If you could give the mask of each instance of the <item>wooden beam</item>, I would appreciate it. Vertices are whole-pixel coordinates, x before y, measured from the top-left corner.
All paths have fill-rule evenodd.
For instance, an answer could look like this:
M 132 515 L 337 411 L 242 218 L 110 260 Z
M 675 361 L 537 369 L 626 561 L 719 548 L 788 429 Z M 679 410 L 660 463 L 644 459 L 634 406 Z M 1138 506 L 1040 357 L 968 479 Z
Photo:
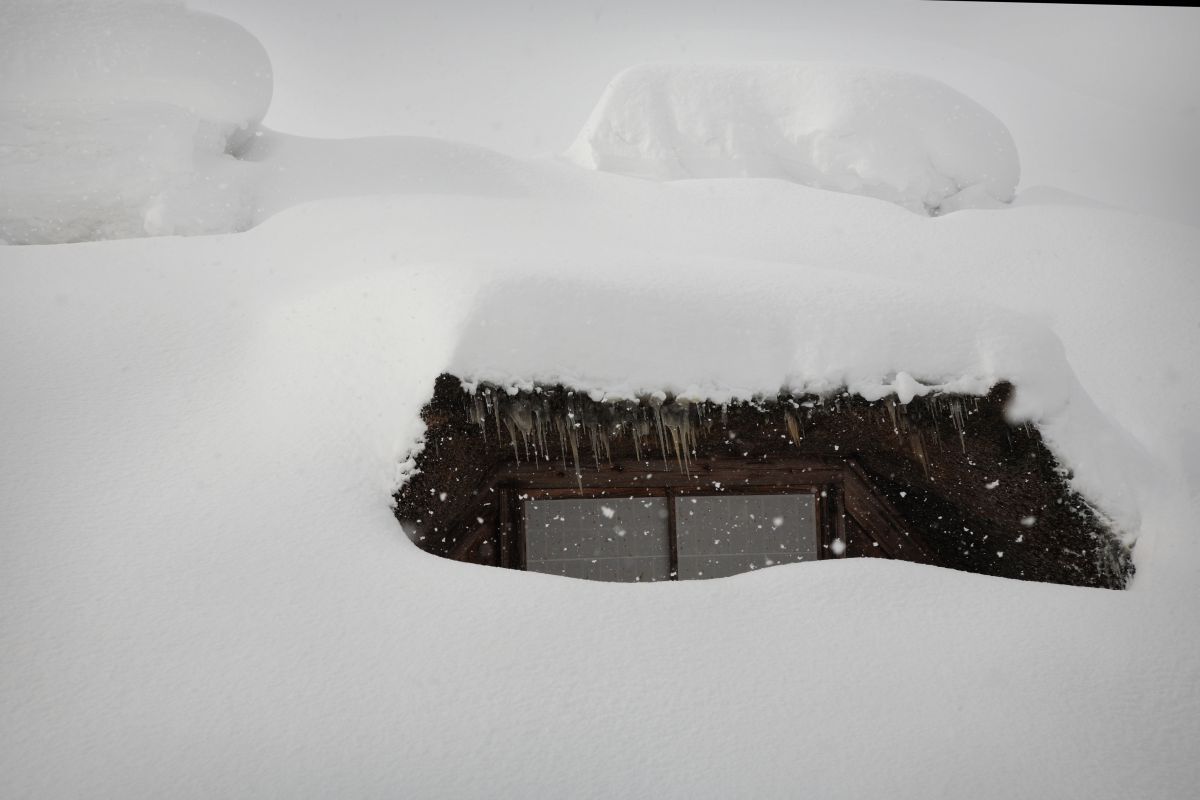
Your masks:
M 861 527 L 893 558 L 931 564 L 936 563 L 936 557 L 921 536 L 913 532 L 903 518 L 879 491 L 875 489 L 866 473 L 855 462 L 848 460 L 844 480 L 846 509 L 857 524 Z
M 470 552 L 476 548 L 483 540 L 496 531 L 495 520 L 490 520 L 485 517 L 483 522 L 478 525 L 470 534 L 462 539 L 451 551 L 448 557 L 455 560 L 464 560 Z M 496 512 L 492 511 L 494 517 Z

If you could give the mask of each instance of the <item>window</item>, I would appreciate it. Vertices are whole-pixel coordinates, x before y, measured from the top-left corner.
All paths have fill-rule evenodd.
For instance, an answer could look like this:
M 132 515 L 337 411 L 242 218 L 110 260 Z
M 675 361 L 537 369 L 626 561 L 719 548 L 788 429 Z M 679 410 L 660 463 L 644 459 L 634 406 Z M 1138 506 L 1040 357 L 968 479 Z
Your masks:
M 681 579 L 722 577 L 759 568 L 816 559 L 819 550 L 814 494 L 690 496 L 674 498 L 678 548 L 678 574 Z
M 661 497 L 618 499 L 544 499 L 523 501 L 527 570 L 573 577 L 622 582 L 669 580 L 674 569 L 669 546 L 668 499 Z
M 525 566 L 530 571 L 596 580 L 628 582 L 715 578 L 782 564 L 817 560 L 821 551 L 817 508 L 818 496 L 815 490 L 774 493 L 708 493 L 664 488 L 621 497 L 605 491 L 604 496 L 562 497 L 551 491 L 520 494 Z

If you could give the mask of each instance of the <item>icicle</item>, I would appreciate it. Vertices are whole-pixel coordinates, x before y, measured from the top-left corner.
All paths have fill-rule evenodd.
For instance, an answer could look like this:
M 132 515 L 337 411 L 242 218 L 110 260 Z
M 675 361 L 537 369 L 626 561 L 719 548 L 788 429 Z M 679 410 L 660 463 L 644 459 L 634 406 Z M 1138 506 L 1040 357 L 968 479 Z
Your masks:
M 929 468 L 926 450 L 924 446 L 923 437 L 919 429 L 914 429 L 909 431 L 909 442 L 910 448 L 918 460 L 922 467 L 925 477 L 929 479 Z
M 582 476 L 580 464 L 579 451 L 578 428 L 579 424 L 571 402 L 568 397 L 566 415 L 562 422 L 564 432 L 572 454 L 575 473 L 580 491 L 582 491 Z
M 794 412 L 790 409 L 786 409 L 784 414 L 786 427 L 789 435 L 794 443 L 798 445 L 802 439 L 801 425 L 800 421 Z
M 690 473 L 690 452 L 693 442 L 688 405 L 677 400 L 662 408 L 661 413 L 662 424 L 669 434 L 677 459 L 677 464 L 684 474 Z
M 520 463 L 520 453 L 517 443 L 517 434 L 519 433 L 525 452 L 526 460 L 530 460 L 529 439 L 533 429 L 533 416 L 530 402 L 526 398 L 516 397 L 508 401 L 505 405 L 503 420 L 511 438 L 518 463 Z
M 471 402 L 468 408 L 468 417 L 470 422 L 478 425 L 485 444 L 487 441 L 486 418 L 486 405 L 481 395 L 477 393 L 471 396 Z
M 577 430 L 575 424 L 568 425 L 568 434 L 570 446 L 572 452 L 578 488 L 582 491 L 582 475 L 580 466 Z
M 900 433 L 899 421 L 898 421 L 896 409 L 896 405 L 892 397 L 889 396 L 884 399 L 884 404 L 889 416 L 892 427 L 894 433 L 899 437 Z
M 498 402 L 493 401 L 489 403 L 492 408 L 495 420 L 498 441 L 502 440 L 501 428 L 499 404 Z
M 567 436 L 565 428 L 566 423 L 562 417 L 554 417 L 555 428 L 558 435 L 564 473 L 568 467 L 566 453 L 566 444 Z
M 938 412 L 939 404 L 936 397 L 932 397 L 925 400 L 930 410 L 930 417 L 932 421 L 932 432 L 934 441 L 940 450 L 942 444 L 940 435 L 939 416 Z
M 960 437 L 960 441 L 963 453 L 966 453 L 965 442 L 965 425 L 962 410 L 961 402 L 957 399 L 950 400 L 950 413 L 952 422 Z
M 651 396 L 645 401 L 650 404 L 653 414 L 653 421 L 657 436 L 663 460 L 665 467 L 669 464 L 668 454 L 662 412 L 662 402 L 659 398 Z
M 516 427 L 511 418 L 506 415 L 503 420 L 505 426 L 509 434 L 514 452 L 515 459 L 519 465 L 520 462 L 520 453 L 517 442 Z
M 533 410 L 534 422 L 538 445 L 542 459 L 549 461 L 550 457 L 546 442 L 545 428 L 546 422 L 546 410 L 544 398 Z

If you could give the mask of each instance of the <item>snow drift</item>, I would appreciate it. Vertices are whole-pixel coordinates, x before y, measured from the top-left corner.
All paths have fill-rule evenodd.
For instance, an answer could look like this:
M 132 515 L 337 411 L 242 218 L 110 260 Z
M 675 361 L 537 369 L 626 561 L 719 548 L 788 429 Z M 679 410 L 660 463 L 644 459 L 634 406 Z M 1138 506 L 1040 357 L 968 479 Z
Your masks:
M 551 183 L 521 198 L 408 194 L 304 203 L 243 234 L 0 249 L 0 489 L 0 604 L 7 661 L 0 671 L 0 786 L 5 796 L 533 796 L 980 797 L 1185 797 L 1200 777 L 1194 749 L 1200 660 L 1187 610 L 1196 608 L 1194 508 L 1119 445 L 1071 375 L 1067 358 L 1092 397 L 1161 453 L 1194 432 L 1195 369 L 1167 373 L 1170 363 L 1195 364 L 1196 232 L 1117 212 L 1044 206 L 927 220 L 887 204 L 775 181 L 651 183 L 570 170 L 583 187 L 572 194 Z M 591 387 L 672 383 L 706 393 L 771 387 L 775 381 L 885 379 L 898 368 L 926 381 L 957 375 L 1011 375 L 1045 406 L 1041 425 L 1105 508 L 1118 510 L 1125 481 L 1138 483 L 1129 505 L 1144 512 L 1134 589 L 1116 593 L 1002 580 L 897 562 L 800 564 L 702 584 L 606 585 L 452 563 L 423 553 L 406 541 L 387 505 L 400 461 L 423 431 L 419 413 L 440 371 L 560 376 Z M 869 768 L 846 771 L 844 756 L 879 752 Z M 1133 251 L 1161 280 L 1128 269 Z M 531 752 L 551 755 L 519 770 Z
M 247 184 L 247 167 L 232 156 L 247 140 L 269 105 L 273 85 L 269 59 L 259 42 L 234 22 L 173 5 L 136 2 L 69 3 L 21 3 L 6 9 L 0 21 L 0 142 L 0 240 L 12 243 L 50 243 L 175 233 L 190 234 L 238 230 L 248 226 L 252 190 Z
M 835 64 L 779 64 L 745 65 L 643 65 L 626 70 L 614 79 L 566 156 L 588 168 L 656 179 L 739 177 L 781 178 L 811 186 L 881 198 L 922 213 L 941 213 L 967 207 L 987 206 L 1012 201 L 1020 173 L 1016 147 L 1005 125 L 983 107 L 937 80 L 885 69 Z

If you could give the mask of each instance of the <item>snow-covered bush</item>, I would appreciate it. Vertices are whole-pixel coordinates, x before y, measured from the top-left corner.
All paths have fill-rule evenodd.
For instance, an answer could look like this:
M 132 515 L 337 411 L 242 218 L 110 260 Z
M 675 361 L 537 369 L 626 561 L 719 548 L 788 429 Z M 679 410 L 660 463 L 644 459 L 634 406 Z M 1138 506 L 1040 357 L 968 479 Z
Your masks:
M 169 4 L 134 2 L 16 4 L 0 15 L 0 224 L 0 239 L 12 243 L 51 243 L 154 234 L 221 232 L 247 226 L 249 191 L 242 186 L 248 166 L 232 157 L 267 110 L 273 88 L 269 59 L 258 41 L 234 22 Z
M 631 68 L 614 78 L 567 155 L 578 164 L 595 169 L 657 179 L 752 177 L 785 179 L 810 186 L 877 197 L 923 213 L 941 213 L 966 207 L 991 206 L 1012 200 L 1019 177 L 1018 151 L 1006 127 L 984 107 L 936 80 L 891 70 L 838 64 L 697 65 L 650 64 Z

